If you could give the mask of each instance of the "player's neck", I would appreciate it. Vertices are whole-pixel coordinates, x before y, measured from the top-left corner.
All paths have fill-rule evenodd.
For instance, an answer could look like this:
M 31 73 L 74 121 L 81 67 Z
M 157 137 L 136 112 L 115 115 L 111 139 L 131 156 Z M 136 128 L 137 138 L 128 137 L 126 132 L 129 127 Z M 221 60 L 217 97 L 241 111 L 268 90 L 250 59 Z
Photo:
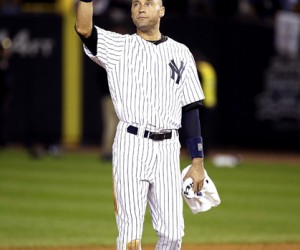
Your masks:
M 150 41 L 155 41 L 160 40 L 162 35 L 161 34 L 159 30 L 153 31 L 147 31 L 147 32 L 137 29 L 137 35 L 138 35 L 145 40 Z

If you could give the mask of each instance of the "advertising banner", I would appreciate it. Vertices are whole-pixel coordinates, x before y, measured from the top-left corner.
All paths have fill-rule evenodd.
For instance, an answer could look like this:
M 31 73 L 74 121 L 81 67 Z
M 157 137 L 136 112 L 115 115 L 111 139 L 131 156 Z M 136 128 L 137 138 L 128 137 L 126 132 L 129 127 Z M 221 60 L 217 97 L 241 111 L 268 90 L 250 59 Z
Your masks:
M 61 127 L 61 94 L 62 72 L 62 61 L 61 57 L 62 51 L 61 31 L 62 21 L 60 16 L 52 14 L 33 14 L 23 15 L 7 16 L 0 16 L 0 41 L 7 38 L 11 40 L 9 63 L 9 68 L 7 72 L 8 86 L 7 90 L 5 123 L 7 128 L 8 140 L 13 143 L 24 142 L 28 144 L 36 143 L 40 142 L 45 143 L 51 143 L 59 140 Z

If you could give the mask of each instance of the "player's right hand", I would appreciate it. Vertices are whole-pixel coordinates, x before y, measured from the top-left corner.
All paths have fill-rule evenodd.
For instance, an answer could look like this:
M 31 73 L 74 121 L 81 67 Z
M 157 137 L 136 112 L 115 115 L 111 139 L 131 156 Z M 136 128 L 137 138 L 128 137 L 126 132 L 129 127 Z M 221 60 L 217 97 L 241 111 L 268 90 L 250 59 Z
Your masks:
M 185 181 L 188 178 L 192 178 L 193 182 L 193 189 L 195 193 L 200 192 L 201 188 L 202 189 L 205 176 L 204 169 L 204 165 L 203 158 L 193 158 L 191 166 L 184 178 Z

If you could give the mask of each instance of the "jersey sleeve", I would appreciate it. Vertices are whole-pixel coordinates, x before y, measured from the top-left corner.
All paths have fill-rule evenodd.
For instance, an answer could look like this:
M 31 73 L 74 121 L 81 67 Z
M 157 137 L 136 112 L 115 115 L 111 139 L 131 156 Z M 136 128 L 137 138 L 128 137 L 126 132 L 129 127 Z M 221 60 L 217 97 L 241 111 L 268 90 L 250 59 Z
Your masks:
M 191 103 L 193 103 L 204 99 L 205 98 L 203 92 L 200 81 L 198 75 L 196 66 L 194 58 L 190 51 L 188 49 L 187 54 L 187 62 L 185 71 L 185 75 L 183 81 L 184 86 L 183 87 L 183 95 L 182 106 L 185 106 Z
M 115 64 L 118 62 L 124 47 L 125 39 L 126 35 L 122 35 L 114 32 L 105 30 L 96 26 L 95 26 L 97 33 L 97 43 L 96 54 L 94 54 L 90 51 L 86 45 L 84 45 L 84 51 L 88 57 L 89 57 L 95 62 L 101 66 L 106 69 L 106 68 Z

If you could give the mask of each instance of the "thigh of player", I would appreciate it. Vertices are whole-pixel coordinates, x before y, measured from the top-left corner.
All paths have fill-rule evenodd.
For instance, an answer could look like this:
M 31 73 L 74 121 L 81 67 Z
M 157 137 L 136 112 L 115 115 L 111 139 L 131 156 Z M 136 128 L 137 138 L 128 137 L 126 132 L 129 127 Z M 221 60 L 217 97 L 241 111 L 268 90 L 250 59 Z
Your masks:
M 143 147 L 141 144 L 145 140 L 138 138 L 138 136 L 130 134 L 126 132 L 126 127 L 118 125 L 117 132 L 113 147 L 113 169 L 116 217 L 119 232 L 118 243 L 120 245 L 125 245 L 132 241 L 139 240 L 142 238 L 143 223 L 147 201 L 147 195 L 149 187 L 149 183 L 145 178 L 145 173 L 143 164 Z
M 148 196 L 149 200 L 150 209 L 152 216 L 153 225 L 159 237 L 162 238 L 176 240 L 180 240 L 184 233 L 183 206 L 181 191 L 181 186 L 180 157 L 180 145 L 177 137 L 168 141 L 163 141 L 162 143 L 158 143 L 157 173 L 156 173 L 154 181 L 151 185 Z

